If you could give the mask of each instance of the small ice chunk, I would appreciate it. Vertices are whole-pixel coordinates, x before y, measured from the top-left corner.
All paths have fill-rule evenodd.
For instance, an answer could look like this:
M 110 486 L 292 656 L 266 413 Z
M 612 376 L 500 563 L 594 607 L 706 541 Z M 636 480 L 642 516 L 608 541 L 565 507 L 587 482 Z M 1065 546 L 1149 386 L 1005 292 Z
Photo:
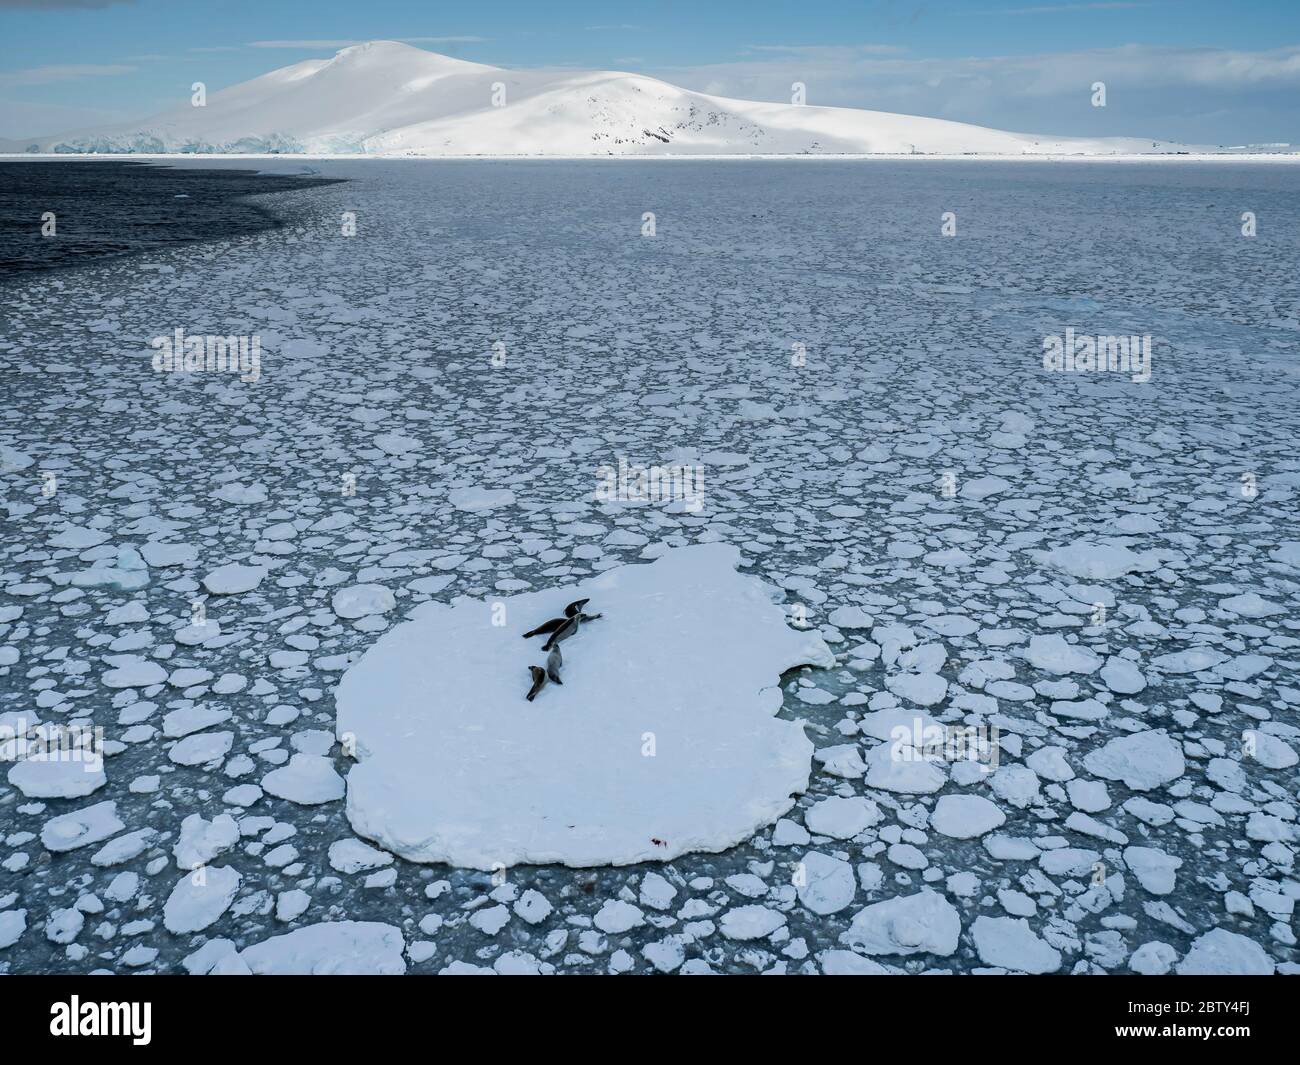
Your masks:
M 340 921 L 309 925 L 247 947 L 236 956 L 246 970 L 259 975 L 401 975 L 407 970 L 403 954 L 405 944 L 400 930 L 392 925 L 375 922 Z M 218 973 L 223 970 L 219 964 L 212 972 Z
M 117 817 L 115 802 L 109 800 L 53 818 L 42 825 L 41 840 L 46 849 L 55 852 L 64 852 L 101 842 L 125 828 L 125 824 Z
M 1097 670 L 1101 664 L 1101 659 L 1089 649 L 1070 644 L 1061 634 L 1033 635 L 1024 654 L 1027 661 L 1033 666 L 1045 672 L 1056 674 L 1076 673 L 1089 674 Z
M 606 901 L 593 919 L 594 926 L 607 934 L 620 934 L 644 923 L 644 913 L 636 906 L 624 901 L 611 899 Z
M 344 839 L 332 843 L 329 848 L 328 859 L 332 868 L 340 872 L 351 874 L 391 865 L 394 859 L 391 854 L 377 849 L 357 839 Z
M 985 964 L 1010 970 L 1034 974 L 1050 973 L 1060 968 L 1062 958 L 1060 952 L 1037 936 L 1024 918 L 978 916 L 971 927 L 972 938 L 980 958 Z
M 394 609 L 396 602 L 394 594 L 384 586 L 372 584 L 358 584 L 336 591 L 331 599 L 332 608 L 337 615 L 346 619 L 354 619 L 386 613 Z
M 74 759 L 66 756 L 69 752 L 50 751 L 18 762 L 10 768 L 7 777 L 8 783 L 19 790 L 26 798 L 78 798 L 91 794 L 107 783 L 101 758 Z
M 1244 935 L 1221 928 L 1215 928 L 1196 939 L 1189 952 L 1177 966 L 1179 975 L 1207 975 L 1228 976 L 1251 975 L 1272 975 L 1275 968 L 1274 962 L 1257 942 Z
M 487 489 L 479 487 L 468 487 L 450 490 L 448 494 L 448 500 L 456 509 L 473 513 L 486 511 L 513 505 L 515 501 L 514 492 L 508 489 Z
M 744 941 L 757 939 L 766 937 L 785 925 L 787 920 L 786 916 L 778 911 L 762 905 L 754 904 L 734 908 L 723 914 L 720 923 L 720 931 L 727 939 Z
M 804 821 L 808 830 L 815 834 L 840 839 L 849 839 L 881 820 L 883 816 L 875 802 L 859 796 L 845 797 L 834 796 L 819 801 L 805 812 Z
M 1134 790 L 1148 791 L 1168 783 L 1184 775 L 1185 761 L 1181 745 L 1166 734 L 1152 730 L 1118 737 L 1085 756 L 1084 763 L 1090 772 L 1109 780 L 1120 780 Z
M 299 753 L 292 756 L 288 764 L 269 773 L 263 778 L 261 785 L 265 791 L 280 798 L 304 805 L 314 805 L 334 801 L 343 797 L 345 789 L 343 778 L 338 774 L 330 760 L 326 757 Z
M 175 885 L 164 906 L 164 924 L 169 931 L 178 934 L 201 931 L 217 921 L 232 904 L 242 878 L 236 870 L 230 867 L 209 867 L 205 866 L 183 876 Z
M 234 595 L 250 591 L 256 588 L 267 575 L 268 569 L 262 566 L 249 566 L 236 563 L 231 563 L 212 570 L 202 578 L 202 583 L 209 593 L 216 595 Z
M 818 915 L 826 915 L 838 912 L 852 903 L 858 883 L 850 863 L 816 851 L 805 854 L 796 873 L 795 885 L 799 900 L 807 908 Z
M 926 953 L 948 956 L 956 951 L 961 928 L 960 917 L 955 907 L 943 896 L 927 888 L 911 895 L 899 896 L 869 905 L 855 915 L 848 930 L 841 935 L 841 943 L 858 947 L 873 955 L 907 955 Z
M 983 796 L 962 794 L 947 794 L 940 797 L 931 816 L 931 827 L 942 834 L 956 839 L 969 839 L 983 835 L 1002 825 L 1006 819 L 1005 814 L 992 802 Z
M 1155 848 L 1140 846 L 1129 846 L 1123 852 L 1125 863 L 1134 874 L 1144 889 L 1155 895 L 1168 895 L 1174 890 L 1176 870 L 1183 864 L 1181 859 Z

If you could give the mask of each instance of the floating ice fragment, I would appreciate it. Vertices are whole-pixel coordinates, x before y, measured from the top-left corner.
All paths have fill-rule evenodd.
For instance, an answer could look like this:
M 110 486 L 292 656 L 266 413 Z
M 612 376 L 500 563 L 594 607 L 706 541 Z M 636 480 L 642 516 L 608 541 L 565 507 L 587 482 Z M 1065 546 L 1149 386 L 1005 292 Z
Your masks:
M 958 911 L 945 897 L 929 889 L 924 889 L 912 895 L 899 896 L 869 905 L 856 914 L 848 930 L 841 935 L 841 941 L 873 955 L 907 955 L 926 953 L 947 956 L 956 952 L 961 926 Z
M 980 958 L 985 964 L 1015 971 L 1036 974 L 1053 972 L 1059 969 L 1062 960 L 1060 952 L 1038 937 L 1023 918 L 999 918 L 980 915 L 971 926 L 971 934 Z
M 1215 928 L 1196 939 L 1189 952 L 1177 966 L 1179 975 L 1272 975 L 1275 968 L 1274 963 L 1259 944 L 1247 936 L 1220 928 Z
M 456 509 L 471 512 L 487 511 L 514 504 L 515 498 L 513 491 L 506 489 L 487 489 L 479 487 L 468 487 L 449 490 L 448 500 Z
M 1181 745 L 1166 734 L 1152 730 L 1118 737 L 1085 756 L 1084 763 L 1089 772 L 1110 780 L 1120 780 L 1134 790 L 1147 791 L 1179 778 L 1185 770 L 1185 760 Z
M 407 970 L 403 952 L 405 944 L 400 930 L 392 925 L 375 922 L 340 921 L 314 924 L 254 944 L 235 955 L 229 955 L 212 970 L 213 974 L 229 971 L 244 971 L 259 975 L 401 975 Z M 240 965 L 230 968 L 228 959 L 236 959 Z
M 380 585 L 368 584 L 360 584 L 336 591 L 331 599 L 332 610 L 341 617 L 351 619 L 386 613 L 395 607 L 396 601 L 394 594 L 388 589 Z
M 220 595 L 235 595 L 255 589 L 268 574 L 267 567 L 242 565 L 237 563 L 231 563 L 213 570 L 202 578 L 202 583 L 209 593 Z

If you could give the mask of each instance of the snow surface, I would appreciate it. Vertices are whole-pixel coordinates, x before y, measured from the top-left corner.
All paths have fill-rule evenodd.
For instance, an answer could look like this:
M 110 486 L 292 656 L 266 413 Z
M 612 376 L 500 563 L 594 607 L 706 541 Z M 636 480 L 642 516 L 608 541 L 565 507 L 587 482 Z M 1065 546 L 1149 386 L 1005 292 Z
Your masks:
M 831 665 L 834 658 L 818 633 L 793 629 L 763 583 L 736 571 L 740 552 L 728 544 L 703 544 L 669 551 L 649 565 L 618 566 L 585 583 L 485 601 L 462 601 L 449 608 L 431 603 L 380 639 L 342 678 L 337 695 L 339 737 L 355 736 L 359 762 L 348 774 L 348 817 L 357 832 L 408 859 L 485 869 L 522 864 L 620 865 L 730 847 L 785 813 L 807 786 L 813 749 L 798 725 L 777 718 L 780 673 L 799 665 Z M 525 702 L 529 665 L 542 663 L 541 639 L 523 640 L 520 635 L 583 597 L 603 616 L 560 645 L 564 654 L 563 685 L 547 685 L 533 703 Z M 507 624 L 492 623 L 497 603 Z
M 307 60 L 210 94 L 202 108 L 186 103 L 145 120 L 13 142 L 14 150 L 66 152 L 252 152 L 445 156 L 488 155 L 619 155 L 943 153 L 1049 154 L 1172 151 L 1181 146 L 1136 138 L 1069 138 L 1010 133 L 951 121 L 837 107 L 744 101 L 686 90 L 644 75 L 612 71 L 512 70 L 464 61 L 393 41 L 376 41 L 345 47 L 329 60 Z

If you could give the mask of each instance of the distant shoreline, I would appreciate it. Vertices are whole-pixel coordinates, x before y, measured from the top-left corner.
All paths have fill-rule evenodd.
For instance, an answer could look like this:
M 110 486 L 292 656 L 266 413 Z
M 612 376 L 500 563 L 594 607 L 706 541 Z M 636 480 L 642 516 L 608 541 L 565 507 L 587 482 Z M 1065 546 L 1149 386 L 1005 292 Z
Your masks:
M 710 154 L 540 155 L 399 155 L 352 153 L 323 154 L 255 153 L 0 153 L 0 161 L 106 161 L 144 160 L 157 161 L 197 160 L 244 161 L 251 160 L 300 161 L 375 161 L 380 162 L 479 161 L 560 162 L 593 161 L 625 162 L 630 161 L 771 161 L 876 162 L 880 161 L 983 162 L 1094 162 L 1124 163 L 1195 162 L 1300 163 L 1300 150 L 1292 152 L 1260 153 L 1213 152 L 1208 153 L 1055 154 L 1045 153 L 1004 154 L 992 153 L 928 154 L 881 153 L 877 154 L 767 154 L 745 153 Z

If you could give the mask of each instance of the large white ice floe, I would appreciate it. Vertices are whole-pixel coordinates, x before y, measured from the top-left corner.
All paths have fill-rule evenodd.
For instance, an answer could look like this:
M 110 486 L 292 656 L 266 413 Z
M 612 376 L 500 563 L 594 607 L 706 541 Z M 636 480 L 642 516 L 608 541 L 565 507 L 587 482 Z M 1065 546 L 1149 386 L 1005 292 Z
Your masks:
M 427 604 L 383 637 L 347 672 L 337 691 L 338 735 L 354 742 L 358 760 L 347 779 L 347 813 L 356 832 L 409 859 L 485 869 L 520 864 L 617 865 L 673 858 L 690 851 L 717 852 L 740 842 L 787 811 L 808 783 L 813 748 L 799 724 L 779 719 L 779 674 L 798 665 L 833 666 L 834 658 L 818 633 L 791 628 L 766 584 L 737 572 L 738 548 L 716 543 L 670 550 L 652 564 L 619 566 L 579 585 L 455 605 Z M 563 643 L 563 685 L 549 684 L 528 703 L 529 666 L 543 664 L 542 637 L 524 640 L 520 635 L 582 598 L 591 598 L 586 611 L 604 614 Z

